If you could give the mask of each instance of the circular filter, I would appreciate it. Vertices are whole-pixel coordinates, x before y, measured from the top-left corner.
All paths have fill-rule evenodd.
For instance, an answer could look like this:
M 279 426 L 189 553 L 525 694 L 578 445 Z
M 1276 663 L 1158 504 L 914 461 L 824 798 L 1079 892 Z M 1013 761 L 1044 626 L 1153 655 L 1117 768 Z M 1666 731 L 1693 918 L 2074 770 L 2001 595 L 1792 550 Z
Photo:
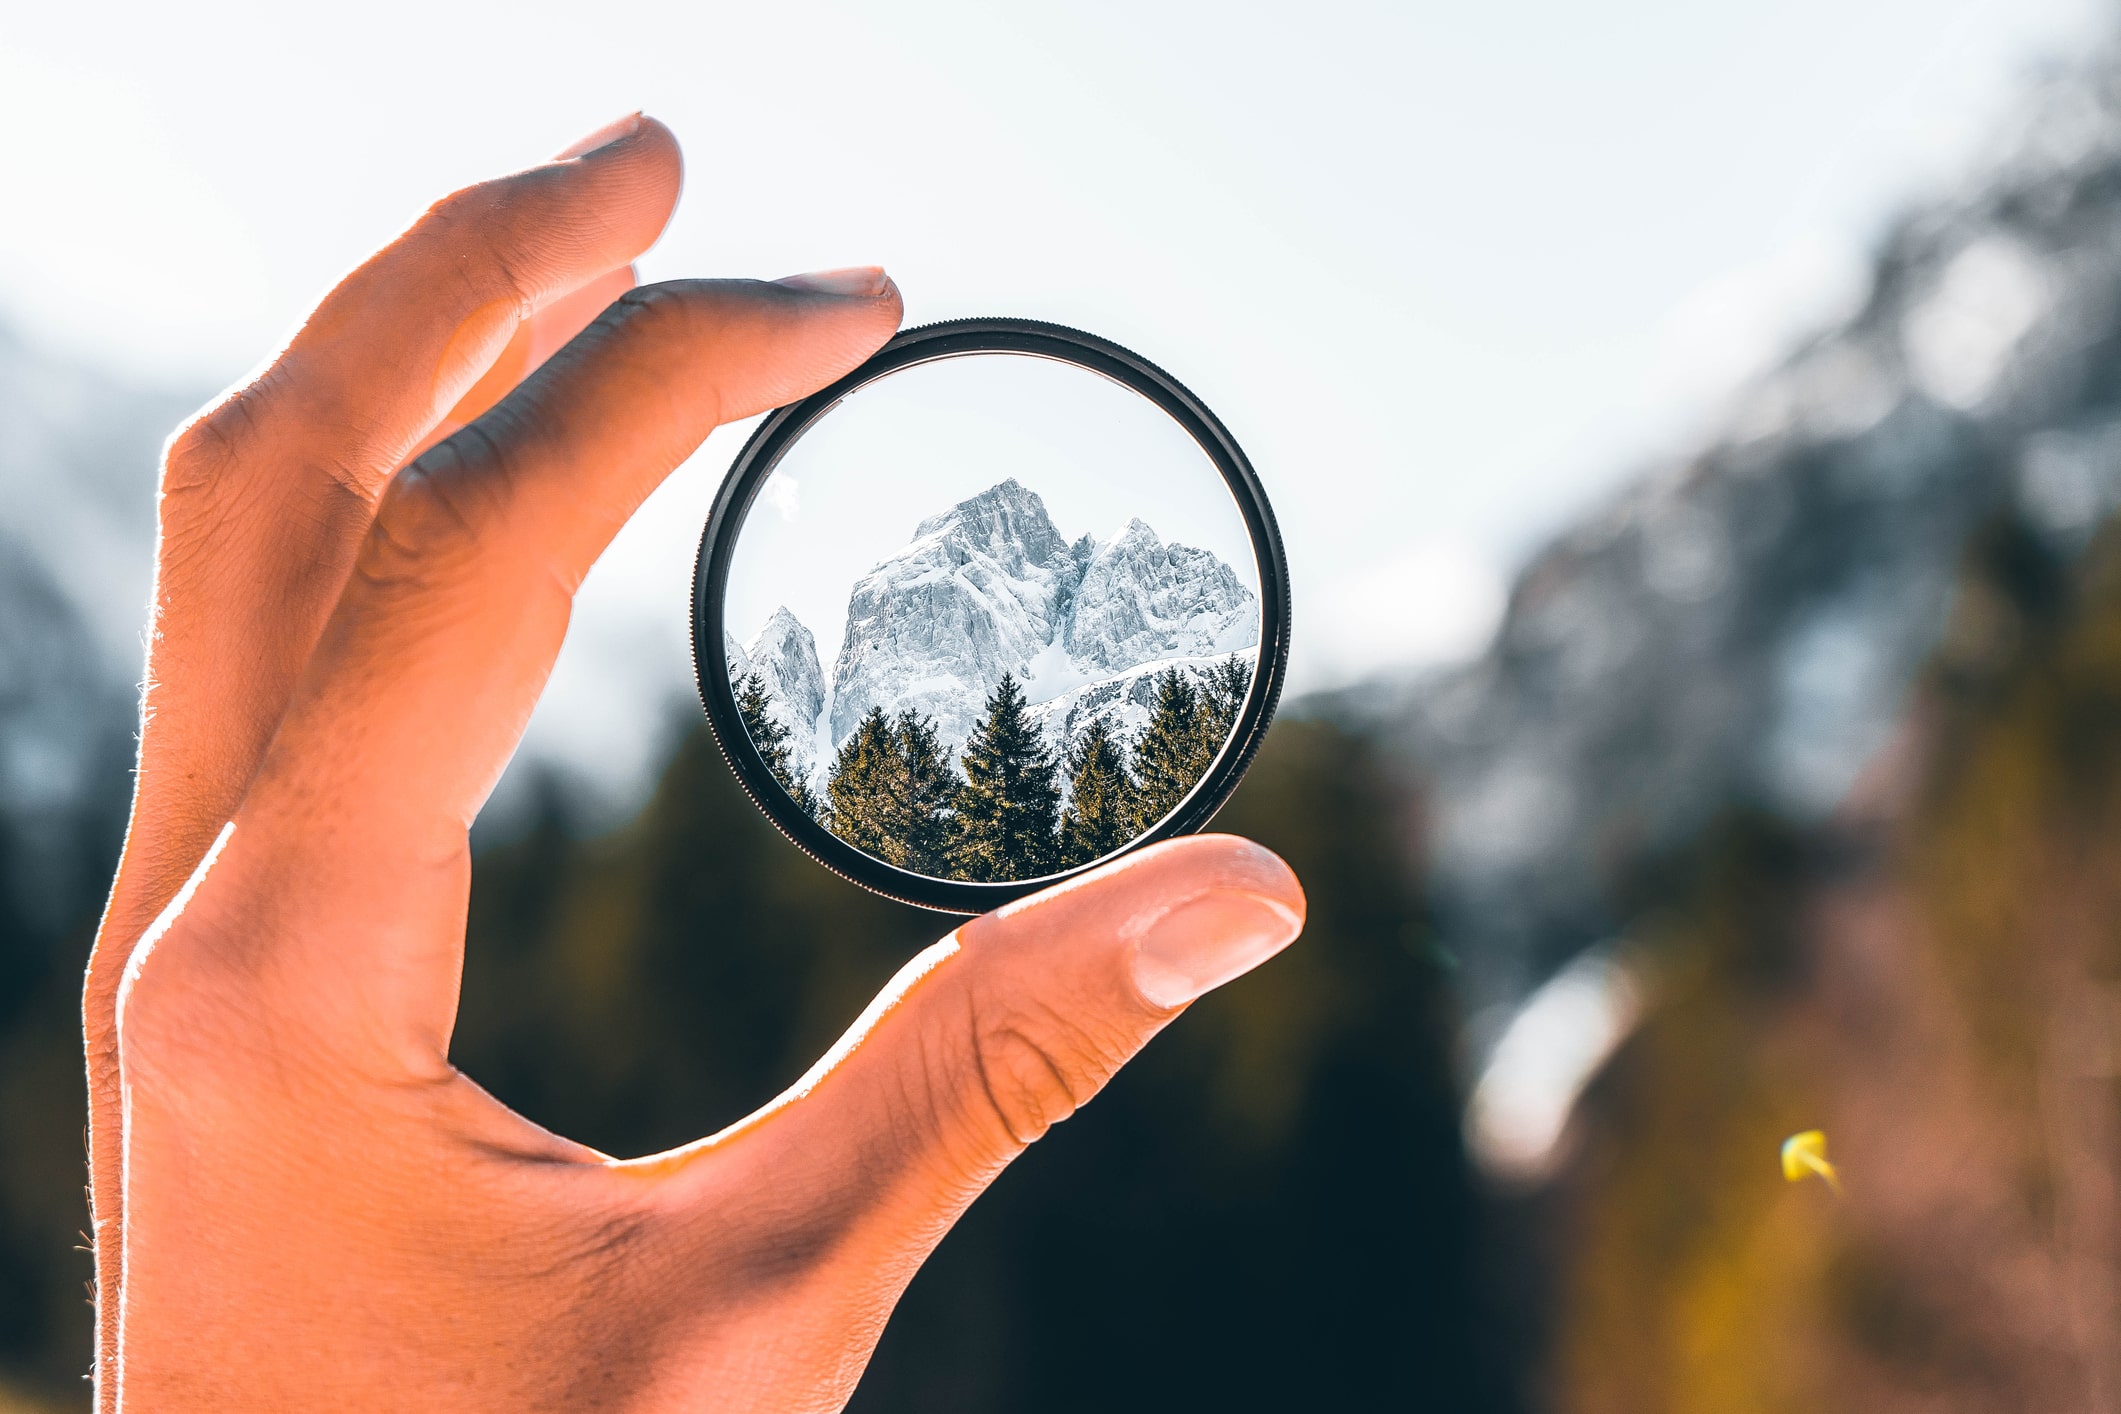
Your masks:
M 714 736 L 750 797 L 792 841 L 836 873 L 890 898 L 943 912 L 980 913 L 1154 841 L 1201 830 L 1234 789 L 1268 728 L 1287 667 L 1289 616 L 1287 569 L 1273 513 L 1248 459 L 1216 417 L 1175 379 L 1118 344 L 1039 321 L 993 318 L 945 322 L 903 332 L 837 384 L 766 416 L 733 463 L 709 515 L 694 576 L 693 647 L 700 693 Z

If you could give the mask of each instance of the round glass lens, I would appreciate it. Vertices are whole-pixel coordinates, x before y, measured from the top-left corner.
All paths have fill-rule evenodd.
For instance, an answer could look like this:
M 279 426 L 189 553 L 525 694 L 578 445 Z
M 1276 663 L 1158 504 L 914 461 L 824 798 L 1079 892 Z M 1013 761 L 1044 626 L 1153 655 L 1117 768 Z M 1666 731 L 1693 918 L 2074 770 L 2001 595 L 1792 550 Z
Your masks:
M 1262 627 L 1259 569 L 1244 517 L 1215 465 L 1181 425 L 1141 394 L 1082 367 L 1020 354 L 980 354 L 916 364 L 855 389 L 787 449 L 751 504 L 731 557 L 722 617 L 728 674 L 745 730 L 781 788 L 821 827 L 877 861 L 930 878 L 977 882 L 1022 881 L 1070 870 L 1118 851 L 1178 807 L 1228 745 L 1256 668 Z

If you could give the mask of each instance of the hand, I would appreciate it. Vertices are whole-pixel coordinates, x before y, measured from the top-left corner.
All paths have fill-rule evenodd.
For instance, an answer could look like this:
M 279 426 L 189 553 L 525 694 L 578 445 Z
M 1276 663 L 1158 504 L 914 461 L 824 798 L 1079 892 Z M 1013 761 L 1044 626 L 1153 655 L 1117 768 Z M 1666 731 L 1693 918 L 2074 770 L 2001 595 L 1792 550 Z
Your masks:
M 803 396 L 853 368 L 895 330 L 901 301 L 881 271 L 845 271 L 768 283 L 688 280 L 636 290 L 603 307 L 669 218 L 681 168 L 669 131 L 636 117 L 546 164 L 449 196 L 333 291 L 268 368 L 179 432 L 167 453 L 139 775 L 128 842 L 88 976 L 86 1003 L 99 1312 L 98 1402 L 104 1409 L 836 1409 L 847 1399 L 904 1284 L 956 1218 L 1012 1157 L 1088 1098 L 1190 1000 L 1280 950 L 1300 929 L 1305 901 L 1288 868 L 1260 847 L 1223 836 L 1171 842 L 963 926 L 911 963 L 825 1059 L 778 1101 L 723 1133 L 666 1154 L 621 1162 L 548 1133 L 504 1108 L 449 1065 L 470 869 L 466 830 L 513 750 L 559 649 L 576 586 L 628 515 L 718 425 Z M 538 352 L 566 344 L 508 392 Z

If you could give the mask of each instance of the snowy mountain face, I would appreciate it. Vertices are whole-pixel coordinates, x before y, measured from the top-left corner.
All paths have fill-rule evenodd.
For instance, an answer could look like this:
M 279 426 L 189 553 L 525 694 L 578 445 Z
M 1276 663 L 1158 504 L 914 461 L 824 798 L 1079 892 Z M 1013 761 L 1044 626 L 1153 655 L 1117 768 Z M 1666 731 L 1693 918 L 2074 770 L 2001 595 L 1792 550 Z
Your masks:
M 774 613 L 748 648 L 748 658 L 778 702 L 786 705 L 791 723 L 815 724 L 825 705 L 825 682 L 813 635 L 785 606 Z
M 772 716 L 789 730 L 788 744 L 791 767 L 798 776 L 810 774 L 818 756 L 817 729 L 826 705 L 826 686 L 813 634 L 784 606 L 776 610 L 746 649 L 725 633 L 725 651 L 732 683 L 757 672 L 772 700 Z
M 831 740 L 841 742 L 873 704 L 894 714 L 908 707 L 934 717 L 942 740 L 954 749 L 964 742 L 1004 674 L 1017 677 L 1060 748 L 1097 713 L 1082 700 L 1094 689 L 1109 709 L 1150 691 L 1155 673 L 1168 666 L 1228 655 L 1257 645 L 1258 613 L 1255 596 L 1219 558 L 1204 550 L 1164 542 L 1138 519 L 1107 545 L 1086 536 L 1068 543 L 1052 524 L 1040 497 L 1011 478 L 920 524 L 910 544 L 856 583 L 833 683 Z M 1112 679 L 1139 678 L 1121 687 Z
M 1029 664 L 1065 633 L 1077 585 L 1093 552 L 1088 538 L 1072 546 L 1062 539 L 1036 495 L 1011 479 L 918 525 L 910 544 L 856 582 L 850 597 L 845 635 L 834 671 L 831 740 L 841 742 L 874 704 L 893 714 L 909 708 L 935 717 L 944 740 L 959 744 L 970 731 L 986 694 L 1007 673 L 1025 674 Z
M 1147 525 L 1136 518 L 1112 543 L 1098 548 L 1082 574 L 1063 641 L 1071 659 L 1087 668 L 1110 671 L 1130 668 L 1157 658 L 1217 654 L 1257 643 L 1257 616 L 1252 596 L 1230 568 L 1209 552 L 1178 544 L 1164 544 Z
M 769 619 L 749 647 L 748 656 L 754 671 L 758 672 L 772 698 L 775 717 L 789 730 L 790 767 L 798 777 L 812 774 L 819 756 L 818 725 L 826 706 L 826 684 L 812 633 L 782 606 Z
M 1138 519 L 1105 545 L 1086 535 L 1070 543 L 1054 526 L 1040 497 L 1011 478 L 919 524 L 910 543 L 856 582 L 828 695 L 809 632 L 784 607 L 748 649 L 729 652 L 732 677 L 757 667 L 796 723 L 806 711 L 823 732 L 798 730 L 811 773 L 821 779 L 830 753 L 874 705 L 893 715 L 909 708 L 934 718 L 941 740 L 953 750 L 962 745 L 1004 674 L 1018 678 L 1057 750 L 1064 748 L 1095 719 L 1127 737 L 1147 722 L 1156 676 L 1170 666 L 1204 668 L 1230 655 L 1256 653 L 1259 628 L 1257 599 L 1230 567 L 1208 551 L 1165 541 Z

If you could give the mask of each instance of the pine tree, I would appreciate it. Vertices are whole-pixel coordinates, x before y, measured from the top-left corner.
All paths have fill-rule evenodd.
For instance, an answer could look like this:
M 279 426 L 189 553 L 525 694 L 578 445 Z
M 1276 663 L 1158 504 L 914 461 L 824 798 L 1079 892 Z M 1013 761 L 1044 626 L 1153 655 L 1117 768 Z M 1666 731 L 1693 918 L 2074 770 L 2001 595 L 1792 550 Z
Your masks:
M 1241 656 L 1234 654 L 1207 671 L 1202 686 L 1202 732 L 1209 742 L 1208 755 L 1211 761 L 1234 729 L 1251 685 L 1252 675 L 1251 667 Z
M 950 871 L 949 852 L 953 803 L 963 783 L 941 745 L 934 719 L 905 709 L 895 724 L 894 741 L 899 757 L 903 793 L 899 814 L 904 867 L 929 876 L 947 877 Z
M 942 748 L 933 719 L 907 710 L 895 722 L 874 706 L 839 749 L 828 779 L 826 811 L 823 820 L 828 829 L 857 848 L 895 866 L 933 875 L 946 873 L 951 806 L 961 782 Z
M 1098 859 L 1121 847 L 1137 833 L 1134 782 L 1128 772 L 1123 748 L 1111 738 L 1102 721 L 1093 722 L 1069 754 L 1065 768 L 1070 784 L 1070 800 L 1062 814 L 1059 830 L 1060 866 L 1071 867 Z
M 760 674 L 754 671 L 736 683 L 737 705 L 746 733 L 776 781 L 806 814 L 817 815 L 817 802 L 806 782 L 796 778 L 791 766 L 788 728 L 775 720 L 770 711 L 773 699 Z
M 1137 786 L 1135 832 L 1149 828 L 1175 808 L 1201 778 L 1215 753 L 1207 744 L 1202 698 L 1189 673 L 1172 667 L 1157 678 L 1157 700 L 1151 720 L 1134 747 L 1134 774 Z
M 899 832 L 899 800 L 902 796 L 903 765 L 893 725 L 879 707 L 873 707 L 839 748 L 827 782 L 823 824 L 848 844 L 888 863 L 901 866 L 905 859 Z
M 978 881 L 1026 879 L 1050 872 L 1056 865 L 1059 792 L 1053 755 L 1028 713 L 1026 700 L 1013 676 L 1006 675 L 985 703 L 986 716 L 972 731 L 961 754 L 965 782 L 957 794 L 951 856 L 957 877 Z

